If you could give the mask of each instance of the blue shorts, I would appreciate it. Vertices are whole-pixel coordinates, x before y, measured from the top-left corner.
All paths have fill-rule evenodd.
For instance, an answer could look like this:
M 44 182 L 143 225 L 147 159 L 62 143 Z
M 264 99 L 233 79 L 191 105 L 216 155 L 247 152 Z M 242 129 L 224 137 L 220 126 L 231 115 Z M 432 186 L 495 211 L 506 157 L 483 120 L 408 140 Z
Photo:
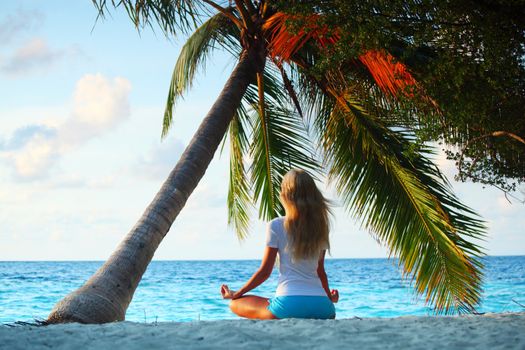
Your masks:
M 321 319 L 331 319 L 335 318 L 335 307 L 331 300 L 326 296 L 279 296 L 270 299 L 268 309 L 273 315 L 279 319 L 288 318 L 298 318 Z

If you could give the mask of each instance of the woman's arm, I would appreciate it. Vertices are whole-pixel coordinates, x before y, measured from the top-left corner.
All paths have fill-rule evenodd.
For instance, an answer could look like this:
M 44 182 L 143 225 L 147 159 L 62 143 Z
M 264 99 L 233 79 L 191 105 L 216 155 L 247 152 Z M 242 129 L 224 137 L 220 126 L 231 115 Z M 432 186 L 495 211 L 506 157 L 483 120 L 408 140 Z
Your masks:
M 323 250 L 321 254 L 320 255 L 318 263 L 317 273 L 320 279 L 324 290 L 328 297 L 332 302 L 337 303 L 338 299 L 339 299 L 339 295 L 337 290 L 334 290 L 330 291 L 329 286 L 328 279 L 327 275 L 325 271 L 324 264 L 326 250 Z
M 241 297 L 246 293 L 255 288 L 261 284 L 269 278 L 272 272 L 275 262 L 278 248 L 266 247 L 263 256 L 262 260 L 261 265 L 257 271 L 253 275 L 244 286 L 237 291 L 232 294 L 232 299 L 236 299 Z

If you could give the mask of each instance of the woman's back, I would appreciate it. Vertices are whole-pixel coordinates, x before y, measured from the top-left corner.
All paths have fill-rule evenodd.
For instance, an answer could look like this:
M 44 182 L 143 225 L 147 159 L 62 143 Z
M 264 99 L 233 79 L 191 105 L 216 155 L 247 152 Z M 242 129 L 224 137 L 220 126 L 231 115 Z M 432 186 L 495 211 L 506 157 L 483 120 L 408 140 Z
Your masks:
M 323 288 L 317 272 L 319 256 L 308 259 L 298 259 L 297 261 L 293 259 L 290 251 L 289 236 L 284 227 L 284 218 L 280 217 L 273 220 L 269 223 L 268 228 L 266 244 L 269 247 L 278 249 L 279 261 L 279 281 L 275 296 L 297 296 L 301 295 L 306 296 L 327 296 Z

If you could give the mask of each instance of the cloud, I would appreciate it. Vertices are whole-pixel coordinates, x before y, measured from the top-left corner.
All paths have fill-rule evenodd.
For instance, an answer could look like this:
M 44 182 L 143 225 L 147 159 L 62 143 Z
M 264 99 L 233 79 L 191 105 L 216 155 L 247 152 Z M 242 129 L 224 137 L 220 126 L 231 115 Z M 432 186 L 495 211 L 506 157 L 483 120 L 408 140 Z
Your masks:
M 19 9 L 13 14 L 9 14 L 0 20 L 0 42 L 5 45 L 20 37 L 20 36 L 37 28 L 42 24 L 44 17 L 42 13 L 37 11 L 28 11 Z
M 0 157 L 12 167 L 15 178 L 25 181 L 29 181 L 47 177 L 54 164 L 65 154 L 94 138 L 103 135 L 123 122 L 130 114 L 128 96 L 132 86 L 128 80 L 118 77 L 111 80 L 100 74 L 89 74 L 81 78 L 77 83 L 73 96 L 73 107 L 70 115 L 63 123 L 56 126 L 42 125 L 27 125 L 16 130 L 9 139 L 0 146 Z
M 25 146 L 30 140 L 39 136 L 46 138 L 50 138 L 56 136 L 56 129 L 45 125 L 30 125 L 17 129 L 13 134 L 10 139 L 0 144 L 0 150 L 14 150 L 19 149 Z
M 64 174 L 59 177 L 53 177 L 49 179 L 46 184 L 48 188 L 55 189 L 65 189 L 63 188 L 71 189 L 75 188 L 76 189 L 105 189 L 112 188 L 117 181 L 117 174 L 108 175 L 98 178 L 89 180 L 82 176 L 77 174 Z
M 74 56 L 78 54 L 79 50 L 74 48 L 62 49 L 52 49 L 43 38 L 34 38 L 29 41 L 17 49 L 11 56 L 6 59 L 4 59 L 0 66 L 0 71 L 6 75 L 12 77 L 18 77 L 25 74 L 38 71 L 46 71 L 48 70 L 60 61 L 69 56 Z
M 117 77 L 110 81 L 101 74 L 90 74 L 85 76 L 77 82 L 73 98 L 73 108 L 71 116 L 64 124 L 60 131 L 60 137 L 63 141 L 63 147 L 69 147 L 84 143 L 90 139 L 96 137 L 117 126 L 130 116 L 130 109 L 128 97 L 131 90 L 131 83 L 125 78 Z
M 214 209 L 220 209 L 220 215 L 224 215 L 224 209 L 227 202 L 227 181 L 221 186 L 210 186 L 205 182 L 201 182 L 197 187 L 188 201 L 187 207 L 191 209 L 198 210 L 203 208 Z M 252 211 L 251 216 L 252 218 L 256 217 L 256 213 Z
M 47 176 L 47 171 L 54 162 L 58 159 L 59 155 L 56 139 L 48 139 L 39 135 L 38 135 L 33 138 L 22 148 L 20 152 L 16 152 L 12 160 L 14 164 L 17 177 L 25 180 L 41 178 Z
M 0 73 L 11 78 L 17 78 L 31 73 L 40 72 L 46 72 L 63 60 L 67 58 L 75 58 L 83 53 L 76 45 L 71 45 L 65 48 L 52 48 L 43 37 L 34 37 L 34 35 L 43 22 L 44 18 L 43 13 L 36 11 L 19 10 L 0 19 L 0 50 L 10 50 L 0 56 Z M 27 34 L 33 35 L 33 38 L 26 38 Z
M 149 180 L 161 180 L 166 178 L 177 162 L 181 155 L 184 149 L 184 144 L 179 140 L 175 138 L 169 138 L 153 148 L 146 156 L 140 158 L 132 168 L 132 172 L 141 178 Z

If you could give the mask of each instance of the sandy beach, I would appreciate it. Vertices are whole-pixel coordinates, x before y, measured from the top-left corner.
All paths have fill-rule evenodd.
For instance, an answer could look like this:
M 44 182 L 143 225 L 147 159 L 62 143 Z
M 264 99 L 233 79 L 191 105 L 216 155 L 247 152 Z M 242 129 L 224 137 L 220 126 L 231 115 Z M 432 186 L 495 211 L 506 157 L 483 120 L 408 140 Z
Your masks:
M 329 320 L 288 320 L 265 321 L 235 320 L 177 323 L 142 323 L 124 322 L 100 325 L 67 324 L 42 327 L 30 326 L 0 327 L 0 349 L 151 349 L 170 348 L 193 349 L 339 349 L 347 348 L 370 349 L 525 349 L 525 313 L 507 313 L 475 316 L 378 318 Z

